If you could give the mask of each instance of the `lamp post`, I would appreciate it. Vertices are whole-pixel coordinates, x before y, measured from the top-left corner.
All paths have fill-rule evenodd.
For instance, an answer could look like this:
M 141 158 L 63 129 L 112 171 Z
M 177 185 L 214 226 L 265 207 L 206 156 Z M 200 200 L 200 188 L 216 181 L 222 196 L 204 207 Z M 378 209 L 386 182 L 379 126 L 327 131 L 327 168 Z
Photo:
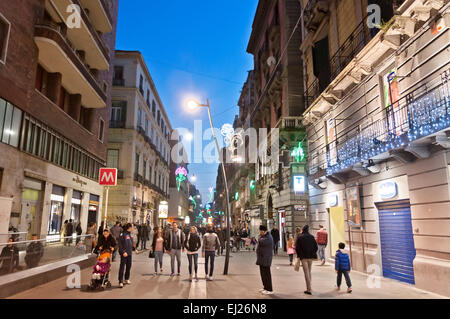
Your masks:
M 220 163 L 222 167 L 222 172 L 224 180 L 225 185 L 226 197 L 226 204 L 227 202 L 226 211 L 227 221 L 226 226 L 227 224 L 226 239 L 226 254 L 224 268 L 224 275 L 228 275 L 228 270 L 230 254 L 230 214 L 229 197 L 227 180 L 224 163 L 222 158 L 221 160 L 219 145 L 215 134 L 212 120 L 211 116 L 209 99 L 207 99 L 207 104 L 201 104 L 194 100 L 190 100 L 187 104 L 188 108 L 193 111 L 199 107 L 206 107 L 208 110 L 209 119 L 211 127 L 212 132 L 219 157 Z

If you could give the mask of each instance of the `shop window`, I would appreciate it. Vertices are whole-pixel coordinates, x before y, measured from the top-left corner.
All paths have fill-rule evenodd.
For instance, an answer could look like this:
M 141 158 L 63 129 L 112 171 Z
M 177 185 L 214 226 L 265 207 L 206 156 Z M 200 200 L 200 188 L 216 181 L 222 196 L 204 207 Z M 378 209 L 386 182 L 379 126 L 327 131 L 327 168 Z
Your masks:
M 61 229 L 64 210 L 64 202 L 65 188 L 53 184 L 53 187 L 51 197 L 50 216 L 49 214 L 48 235 L 59 234 Z
M 11 25 L 1 13 L 0 15 L 0 62 L 4 64 L 6 63 L 6 60 L 8 45 L 10 33 L 10 29 Z

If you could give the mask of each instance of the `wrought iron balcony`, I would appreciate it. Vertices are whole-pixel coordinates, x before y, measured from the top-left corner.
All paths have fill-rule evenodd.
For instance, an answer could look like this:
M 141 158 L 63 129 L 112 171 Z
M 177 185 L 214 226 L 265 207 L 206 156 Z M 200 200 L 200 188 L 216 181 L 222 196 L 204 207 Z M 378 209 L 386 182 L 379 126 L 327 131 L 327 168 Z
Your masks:
M 378 31 L 378 28 L 372 35 L 367 25 L 367 17 L 365 17 L 359 25 L 355 29 L 339 48 L 330 60 L 331 73 L 331 77 L 330 82 L 339 75 L 339 74 L 353 59 L 370 41 L 375 35 Z
M 338 137 L 336 143 L 336 157 L 327 151 L 327 175 L 333 174 L 381 154 L 407 146 L 409 143 L 424 137 L 429 136 L 450 127 L 450 90 L 448 79 L 449 70 L 445 74 L 441 83 L 430 90 L 424 87 L 403 97 L 386 110 L 386 114 L 384 118 L 378 120 L 351 134 Z

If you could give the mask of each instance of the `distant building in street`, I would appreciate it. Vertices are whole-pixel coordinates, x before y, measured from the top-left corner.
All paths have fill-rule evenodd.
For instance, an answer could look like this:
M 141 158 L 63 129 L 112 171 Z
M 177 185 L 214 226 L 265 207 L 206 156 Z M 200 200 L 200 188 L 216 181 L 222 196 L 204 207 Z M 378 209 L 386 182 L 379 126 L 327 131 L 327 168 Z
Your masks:
M 159 208 L 161 203 L 168 204 L 169 185 L 170 149 L 169 141 L 172 128 L 168 117 L 143 57 L 139 51 L 121 51 L 117 50 L 114 61 L 114 71 L 110 125 L 108 137 L 108 167 L 118 168 L 119 172 L 118 186 L 110 188 L 108 211 L 108 219 L 111 223 L 115 221 L 149 222 L 153 225 L 159 224 Z
M 450 3 L 446 1 L 352 1 L 312 1 L 302 0 L 304 30 L 301 51 L 304 62 L 304 96 L 308 108 L 305 112 L 303 124 L 307 127 L 308 149 L 308 171 L 310 203 L 308 214 L 313 234 L 321 223 L 328 230 L 330 239 L 326 254 L 333 258 L 340 241 L 347 244 L 354 269 L 413 284 L 420 288 L 450 296 L 448 281 L 450 277 L 450 181 L 449 174 L 450 122 L 449 85 Z M 373 5 L 378 5 L 380 16 L 376 17 Z M 380 25 L 373 25 L 377 17 Z
M 184 168 L 188 174 L 188 171 L 187 155 L 182 143 L 182 138 L 177 130 L 174 130 L 172 134 L 172 140 L 170 141 L 172 156 L 172 160 L 170 166 L 169 189 L 170 196 L 169 205 L 169 212 L 168 216 L 170 221 L 184 220 L 189 214 L 189 203 L 190 183 L 187 175 L 183 181 L 178 182 L 176 174 L 177 169 Z M 182 178 L 180 175 L 178 178 Z
M 301 8 L 298 0 L 261 0 L 257 8 L 247 49 L 254 56 L 254 69 L 251 77 L 254 82 L 254 103 L 240 103 L 241 120 L 245 127 L 266 128 L 268 133 L 267 143 L 258 145 L 260 150 L 267 146 L 267 152 L 249 154 L 250 162 L 256 162 L 253 172 L 244 172 L 243 177 L 250 176 L 248 180 L 242 180 L 248 195 L 248 204 L 244 209 L 244 217 L 251 222 L 254 231 L 259 223 L 267 224 L 270 230 L 276 224 L 283 236 L 292 235 L 297 227 L 302 226 L 307 220 L 308 195 L 306 185 L 306 157 L 295 157 L 290 155 L 297 150 L 306 155 L 305 131 L 300 117 L 305 109 L 302 93 L 303 89 L 303 73 L 302 60 L 298 50 L 301 44 L 302 32 L 300 20 Z M 278 150 L 271 150 L 270 146 L 272 138 L 278 138 L 279 145 Z M 278 129 L 279 135 L 274 131 L 270 129 Z M 278 152 L 279 156 L 273 155 Z
M 63 222 L 71 218 L 86 231 L 88 222 L 100 222 L 103 196 L 103 189 L 98 183 L 99 168 L 105 165 L 107 157 L 106 134 L 110 111 L 110 96 L 117 20 L 118 0 L 106 1 L 97 0 L 77 1 L 24 0 L 0 2 L 0 227 L 0 233 L 7 233 L 9 223 L 27 234 L 30 239 L 33 232 L 42 237 L 59 236 Z M 81 6 L 80 12 L 70 8 L 69 4 Z

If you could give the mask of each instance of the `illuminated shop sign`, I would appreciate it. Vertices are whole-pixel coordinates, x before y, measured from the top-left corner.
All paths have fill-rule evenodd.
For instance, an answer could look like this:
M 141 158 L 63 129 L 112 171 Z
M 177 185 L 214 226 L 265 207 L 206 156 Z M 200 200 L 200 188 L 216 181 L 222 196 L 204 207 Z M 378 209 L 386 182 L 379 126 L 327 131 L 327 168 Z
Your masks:
M 64 196 L 59 195 L 51 194 L 51 201 L 64 202 Z
M 168 203 L 164 201 L 165 202 L 160 202 L 159 209 L 159 218 L 164 218 L 162 219 L 168 218 Z
M 383 183 L 379 186 L 379 188 L 380 197 L 383 199 L 389 199 L 393 198 L 397 196 L 398 192 L 397 184 L 394 182 L 391 181 Z
M 293 178 L 293 188 L 296 193 L 301 193 L 305 192 L 305 176 L 303 175 L 294 175 Z

